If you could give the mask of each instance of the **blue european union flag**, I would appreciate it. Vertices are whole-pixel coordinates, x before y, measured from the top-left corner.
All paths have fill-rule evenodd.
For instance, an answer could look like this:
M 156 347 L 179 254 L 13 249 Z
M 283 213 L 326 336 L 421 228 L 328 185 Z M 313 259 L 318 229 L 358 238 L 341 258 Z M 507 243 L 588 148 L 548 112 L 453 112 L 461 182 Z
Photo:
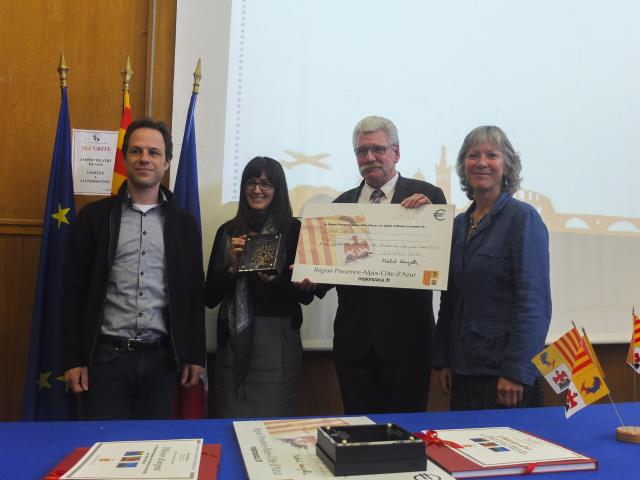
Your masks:
M 201 232 L 201 225 L 198 180 L 194 113 L 197 97 L 197 93 L 193 92 L 192 95 L 187 115 L 177 174 L 174 186 L 174 201 L 179 206 L 191 212 L 197 222 L 198 226 Z
M 201 235 L 202 235 L 199 196 L 194 112 L 198 93 L 194 91 L 191 98 L 186 120 L 185 127 L 176 180 L 174 186 L 174 202 L 179 206 L 189 211 L 195 218 Z M 196 387 L 184 388 L 178 386 L 174 400 L 174 418 L 205 418 L 205 395 L 203 382 L 199 382 Z
M 26 382 L 24 391 L 22 416 L 24 420 L 63 420 L 71 417 L 73 401 L 73 394 L 66 391 L 63 375 L 59 365 L 59 344 L 60 304 L 62 292 L 62 265 L 71 224 L 75 219 L 75 212 L 71 162 L 71 135 L 66 86 L 62 87 L 61 103 L 52 160 L 44 218 L 36 291 L 33 309 Z

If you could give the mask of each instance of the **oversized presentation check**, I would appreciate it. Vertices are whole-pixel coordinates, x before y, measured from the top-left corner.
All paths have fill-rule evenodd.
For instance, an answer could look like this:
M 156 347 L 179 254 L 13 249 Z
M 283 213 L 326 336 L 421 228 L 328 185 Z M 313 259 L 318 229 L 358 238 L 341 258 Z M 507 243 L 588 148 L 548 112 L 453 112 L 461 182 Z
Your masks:
M 426 205 L 419 208 L 409 209 L 397 204 L 352 204 L 332 203 L 328 204 L 307 204 L 304 209 L 292 281 L 300 281 L 306 278 L 316 283 L 441 290 L 446 290 L 448 277 L 454 209 L 454 205 Z

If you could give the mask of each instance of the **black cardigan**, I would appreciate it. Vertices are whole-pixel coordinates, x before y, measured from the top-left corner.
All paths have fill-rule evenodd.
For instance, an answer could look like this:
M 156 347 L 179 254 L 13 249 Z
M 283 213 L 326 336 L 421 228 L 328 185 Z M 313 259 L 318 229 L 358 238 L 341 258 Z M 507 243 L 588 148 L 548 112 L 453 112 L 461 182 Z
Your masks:
M 271 317 L 282 316 L 292 317 L 292 328 L 299 329 L 302 323 L 302 313 L 300 304 L 309 304 L 313 299 L 313 293 L 305 292 L 295 287 L 291 282 L 292 273 L 289 267 L 294 263 L 299 233 L 301 224 L 297 219 L 292 218 L 289 228 L 285 235 L 284 243 L 285 247 L 285 262 L 283 271 L 274 282 L 263 283 L 255 274 L 249 274 L 249 290 L 253 305 L 254 315 Z M 224 259 L 225 245 L 225 233 L 229 235 L 232 221 L 228 221 L 219 228 L 216 235 L 210 258 L 205 285 L 204 294 L 206 306 L 212 308 L 218 305 L 235 287 L 236 276 L 229 275 L 228 269 L 229 265 Z M 228 337 L 228 326 L 219 320 L 217 328 L 218 345 L 223 345 Z
M 108 277 L 118 240 L 121 216 L 121 205 L 126 194 L 126 181 L 117 195 L 86 205 L 79 213 L 73 225 L 64 261 L 63 288 L 61 311 L 61 366 L 63 370 L 91 364 L 91 356 L 102 324 L 102 308 L 106 293 Z M 169 300 L 168 330 L 178 367 L 188 364 L 205 365 L 206 346 L 202 289 L 203 278 L 201 238 L 195 219 L 189 212 L 173 204 L 171 191 L 161 187 L 167 199 L 164 233 L 167 285 Z

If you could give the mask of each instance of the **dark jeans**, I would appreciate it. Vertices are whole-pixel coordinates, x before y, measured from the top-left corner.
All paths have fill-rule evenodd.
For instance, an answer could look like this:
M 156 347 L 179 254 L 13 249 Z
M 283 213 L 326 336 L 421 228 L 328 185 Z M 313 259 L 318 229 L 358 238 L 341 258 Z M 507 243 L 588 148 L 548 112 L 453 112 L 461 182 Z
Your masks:
M 89 389 L 84 398 L 86 420 L 132 419 L 164 419 L 171 418 L 173 393 L 177 379 L 177 368 L 170 349 L 165 348 L 133 351 L 121 350 L 109 345 L 98 343 L 95 348 L 89 373 Z
M 544 406 L 543 388 L 538 377 L 532 386 L 524 385 L 523 398 L 521 403 L 514 407 L 507 407 L 503 405 L 498 405 L 497 400 L 497 387 L 498 377 L 487 375 L 458 375 L 454 374 L 452 380 L 452 388 L 450 410 L 472 410 L 487 409 L 541 407 Z
M 360 360 L 336 360 L 335 364 L 346 414 L 418 412 L 426 411 L 428 396 L 430 376 L 430 364 L 425 361 L 394 361 L 382 359 L 372 352 L 368 358 Z

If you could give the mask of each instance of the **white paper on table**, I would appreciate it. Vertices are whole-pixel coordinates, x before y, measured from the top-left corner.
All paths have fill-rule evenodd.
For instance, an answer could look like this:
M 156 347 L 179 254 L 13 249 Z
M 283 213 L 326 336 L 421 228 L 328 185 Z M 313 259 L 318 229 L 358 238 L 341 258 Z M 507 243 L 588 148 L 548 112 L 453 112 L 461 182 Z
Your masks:
M 589 458 L 561 446 L 524 432 L 507 427 L 488 427 L 486 428 L 475 428 L 436 430 L 440 439 L 454 442 L 465 447 L 454 450 L 459 454 L 483 466 L 489 467 L 496 466 L 531 464 L 546 462 L 585 459 Z
M 249 478 L 253 480 L 285 479 L 290 480 L 319 480 L 339 478 L 344 479 L 409 480 L 448 480 L 453 478 L 432 462 L 428 462 L 426 471 L 340 477 L 335 477 L 315 453 L 317 427 L 328 426 L 366 425 L 375 423 L 367 417 L 339 417 L 337 418 L 320 418 L 281 420 L 247 421 L 237 421 L 233 423 L 241 452 Z
M 91 448 L 66 474 L 62 476 L 60 480 L 79 479 L 104 480 L 112 479 L 127 480 L 192 480 L 197 478 L 202 451 L 203 439 L 179 439 L 171 440 L 130 441 L 114 442 L 97 442 Z

